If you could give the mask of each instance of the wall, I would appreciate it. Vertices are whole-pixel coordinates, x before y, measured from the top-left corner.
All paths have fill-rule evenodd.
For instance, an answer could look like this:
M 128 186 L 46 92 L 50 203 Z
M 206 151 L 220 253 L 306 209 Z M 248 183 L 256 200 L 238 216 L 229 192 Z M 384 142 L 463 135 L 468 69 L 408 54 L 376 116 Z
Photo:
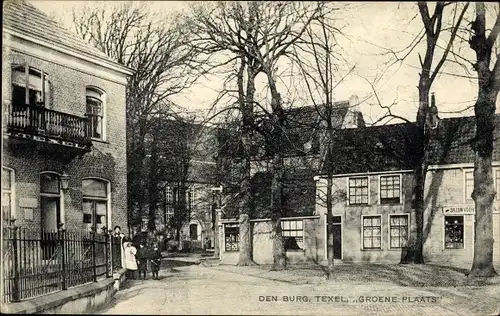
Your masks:
M 11 64 L 27 63 L 31 66 L 44 71 L 50 78 L 52 89 L 51 98 L 53 102 L 48 108 L 82 117 L 85 113 L 86 101 L 85 90 L 88 85 L 99 87 L 106 92 L 106 141 L 93 141 L 92 152 L 86 154 L 80 159 L 75 159 L 66 165 L 56 157 L 47 156 L 36 149 L 33 142 L 26 146 L 10 145 L 8 138 L 4 143 L 3 166 L 14 169 L 16 181 L 16 223 L 23 225 L 40 226 L 39 174 L 43 171 L 66 172 L 71 176 L 70 188 L 64 197 L 65 220 L 67 229 L 83 228 L 81 180 L 86 177 L 99 177 L 111 182 L 111 225 L 119 225 L 125 230 L 127 226 L 126 157 L 125 89 L 124 82 L 119 82 L 76 69 L 74 65 L 89 67 L 88 63 L 75 58 L 10 36 L 9 41 L 11 45 L 22 49 L 4 47 L 2 77 L 4 82 L 10 82 Z M 6 84 L 3 88 L 3 102 L 9 103 L 11 98 L 11 84 Z M 35 200 L 37 205 L 30 204 L 25 211 L 23 203 L 27 197 Z M 93 64 L 96 73 L 107 70 Z M 3 110 L 4 119 L 6 114 Z
M 302 218 L 303 222 L 304 250 L 290 250 L 286 251 L 287 264 L 299 264 L 309 262 L 317 262 L 319 250 L 322 245 L 322 241 L 320 237 L 320 232 L 317 228 L 320 224 L 320 217 L 297 217 L 296 219 Z M 273 264 L 271 229 L 271 221 L 268 219 L 258 220 L 251 220 L 253 255 L 253 260 L 259 264 Z M 221 264 L 237 264 L 239 256 L 239 251 L 225 251 L 224 234 L 224 223 L 236 223 L 233 221 L 231 222 L 223 221 L 220 227 Z
M 472 261 L 473 256 L 474 214 L 463 210 L 474 206 L 472 200 L 466 200 L 464 191 L 465 185 L 464 171 L 473 169 L 452 168 L 429 171 L 426 179 L 425 196 L 424 231 L 424 258 L 426 262 L 457 262 L 468 263 Z M 345 197 L 334 204 L 333 211 L 334 216 L 341 216 L 342 226 L 343 260 L 355 262 L 379 262 L 398 263 L 405 254 L 403 249 L 391 249 L 389 243 L 389 214 L 410 214 L 410 230 L 414 232 L 416 228 L 414 215 L 411 208 L 412 186 L 412 176 L 411 172 L 402 173 L 402 183 L 403 199 L 402 203 L 394 205 L 379 205 L 379 174 L 369 174 L 370 200 L 368 206 L 349 206 Z M 449 206 L 459 206 L 460 213 L 453 215 L 464 215 L 464 249 L 444 249 L 444 220 L 443 209 Z M 367 215 L 381 215 L 381 249 L 362 249 L 362 217 Z M 322 203 L 326 189 L 326 180 L 320 180 L 317 185 L 318 202 L 316 208 L 317 215 L 322 217 L 320 229 L 322 230 L 325 238 L 326 207 Z M 496 209 L 493 220 L 495 247 L 500 241 L 500 229 L 499 198 L 495 200 Z M 333 192 L 348 192 L 348 177 L 338 177 L 334 179 Z M 319 257 L 325 257 L 325 250 L 319 249 Z M 495 260 L 499 262 L 500 256 L 496 251 Z

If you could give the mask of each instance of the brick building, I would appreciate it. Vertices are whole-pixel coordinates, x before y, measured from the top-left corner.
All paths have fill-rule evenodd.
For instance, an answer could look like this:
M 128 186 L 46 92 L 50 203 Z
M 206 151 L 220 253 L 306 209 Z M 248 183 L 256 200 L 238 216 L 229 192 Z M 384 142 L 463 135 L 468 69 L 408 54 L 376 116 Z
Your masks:
M 3 135 L 2 156 L 2 226 L 15 219 L 16 226 L 39 227 L 48 230 L 56 230 L 59 224 L 69 230 L 89 230 L 120 225 L 124 230 L 127 226 L 126 117 L 126 82 L 131 70 L 115 62 L 99 51 L 53 21 L 40 11 L 26 2 L 9 1 L 4 3 L 2 59 L 2 131 Z

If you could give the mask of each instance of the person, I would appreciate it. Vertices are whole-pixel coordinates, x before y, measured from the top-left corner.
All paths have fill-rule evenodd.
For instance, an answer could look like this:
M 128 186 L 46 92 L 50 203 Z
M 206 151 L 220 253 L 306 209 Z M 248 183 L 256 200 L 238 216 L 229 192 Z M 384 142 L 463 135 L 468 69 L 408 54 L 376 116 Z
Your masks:
M 137 250 L 130 241 L 126 243 L 125 252 L 125 267 L 127 271 L 127 277 L 131 279 L 135 279 L 135 271 L 138 269 L 136 260 L 136 256 Z
M 144 243 L 139 244 L 139 248 L 137 256 L 137 264 L 139 272 L 139 278 L 143 277 L 145 281 L 147 278 L 147 272 L 148 256 L 147 249 L 144 244 Z
M 153 279 L 158 279 L 159 277 L 159 272 L 161 265 L 161 260 L 162 256 L 157 244 L 156 243 L 153 247 L 153 250 L 151 254 L 151 269 L 153 277 Z
M 114 227 L 113 232 L 113 251 L 120 251 L 121 263 L 121 267 L 125 268 L 125 259 L 124 244 L 125 236 L 121 231 L 121 227 L 117 225 L 117 226 Z M 117 248 L 114 247 L 116 244 Z

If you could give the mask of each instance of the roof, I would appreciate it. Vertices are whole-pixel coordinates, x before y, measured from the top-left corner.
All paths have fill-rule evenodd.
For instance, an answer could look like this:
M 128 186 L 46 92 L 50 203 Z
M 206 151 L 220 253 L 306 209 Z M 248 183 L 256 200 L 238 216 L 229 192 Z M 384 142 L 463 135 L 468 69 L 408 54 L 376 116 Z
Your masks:
M 418 133 L 417 127 L 412 123 L 376 126 L 343 130 L 336 131 L 336 136 L 334 155 L 332 159 L 334 174 L 343 174 L 398 170 L 412 170 L 416 156 Z M 429 146 L 429 165 L 444 165 L 474 162 L 474 152 L 471 146 L 475 133 L 475 116 L 461 117 L 440 119 L 438 127 L 433 132 Z M 500 115 L 495 115 L 496 126 L 494 134 L 495 143 L 493 155 L 493 161 L 500 161 L 500 149 L 497 145 L 500 138 Z
M 83 53 L 92 57 L 107 61 L 117 65 L 119 64 L 103 52 L 89 44 L 72 32 L 60 25 L 49 17 L 44 13 L 26 1 L 17 0 L 5 1 L 3 7 L 3 27 L 17 32 L 21 34 L 34 37 L 44 42 L 52 44 L 77 53 Z

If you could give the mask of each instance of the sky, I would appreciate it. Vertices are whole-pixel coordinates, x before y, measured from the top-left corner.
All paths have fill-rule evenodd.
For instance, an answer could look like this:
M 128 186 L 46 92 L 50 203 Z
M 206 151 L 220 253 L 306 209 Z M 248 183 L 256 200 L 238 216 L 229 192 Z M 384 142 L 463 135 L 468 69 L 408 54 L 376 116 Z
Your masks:
M 361 101 L 370 98 L 359 106 L 367 123 L 375 121 L 385 113 L 373 96 L 373 89 L 369 83 L 383 72 L 384 66 L 392 55 L 382 54 L 387 47 L 396 50 L 406 47 L 421 29 L 422 25 L 416 4 L 412 2 L 363 2 L 350 4 L 351 8 L 342 12 L 339 18 L 339 25 L 344 25 L 345 37 L 339 38 L 339 44 L 343 49 L 347 62 L 341 66 L 341 71 L 345 72 L 355 65 L 355 69 L 335 90 L 336 101 L 346 100 L 352 95 L 357 95 Z M 418 92 L 417 88 L 419 75 L 417 51 L 407 57 L 403 63 L 392 66 L 374 86 L 376 92 L 383 106 L 392 105 L 392 113 L 415 120 L 418 103 Z M 432 89 L 435 94 L 441 117 L 473 115 L 472 107 L 477 94 L 476 81 L 452 75 L 442 74 L 437 77 Z M 202 79 L 190 89 L 177 97 L 174 101 L 187 110 L 206 110 L 211 106 L 222 86 L 223 78 L 213 77 Z M 49 15 L 66 24 L 71 22 L 67 11 L 73 8 L 81 8 L 88 1 L 56 1 L 30 0 L 32 4 Z M 187 1 L 149 1 L 148 6 L 158 14 L 187 9 Z M 286 93 L 285 87 L 293 86 L 299 95 L 305 95 L 305 91 L 301 89 L 300 83 L 288 82 L 281 86 L 282 94 Z M 450 73 L 460 73 L 459 69 L 450 65 L 443 70 Z M 471 57 L 472 51 L 466 47 L 462 50 L 464 56 Z M 309 102 L 304 99 L 302 106 Z M 418 51 L 423 54 L 423 48 Z M 261 84 L 261 91 L 265 86 Z

